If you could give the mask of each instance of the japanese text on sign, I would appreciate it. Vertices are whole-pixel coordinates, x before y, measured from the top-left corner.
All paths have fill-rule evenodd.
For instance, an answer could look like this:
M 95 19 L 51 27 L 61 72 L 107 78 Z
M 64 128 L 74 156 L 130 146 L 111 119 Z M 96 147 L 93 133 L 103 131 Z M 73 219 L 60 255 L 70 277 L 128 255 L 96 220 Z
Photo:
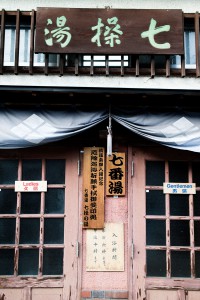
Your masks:
M 107 156 L 106 171 L 106 195 L 109 196 L 124 196 L 125 194 L 125 153 L 113 153 L 112 156 Z
M 51 53 L 86 53 L 143 54 L 183 54 L 184 50 L 183 43 L 183 19 L 181 10 L 134 10 L 112 9 L 108 10 L 102 9 L 44 8 L 38 8 L 36 22 L 36 53 L 42 52 Z
M 105 166 L 104 159 L 105 159 L 104 148 L 92 147 L 93 148 L 86 147 L 84 150 L 83 178 L 83 228 L 104 228 L 104 164 Z
M 123 223 L 105 223 L 105 228 L 101 230 L 87 230 L 86 251 L 86 271 L 124 271 L 124 230 Z
M 163 191 L 164 193 L 175 194 L 196 194 L 196 184 L 194 183 L 174 183 L 167 182 L 163 183 Z
M 47 190 L 47 181 L 15 181 L 15 191 L 18 192 L 46 192 Z

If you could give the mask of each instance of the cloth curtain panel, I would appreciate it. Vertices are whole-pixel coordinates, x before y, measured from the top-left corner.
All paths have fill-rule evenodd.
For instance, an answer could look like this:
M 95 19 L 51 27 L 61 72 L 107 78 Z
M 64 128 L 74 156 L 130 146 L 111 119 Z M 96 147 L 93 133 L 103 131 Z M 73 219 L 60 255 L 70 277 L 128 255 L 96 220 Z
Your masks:
M 117 122 L 133 132 L 153 141 L 154 141 L 166 146 L 178 149 L 191 151 L 194 152 L 200 152 L 200 112 L 186 111 L 180 108 L 175 109 L 170 111 L 153 110 L 148 108 L 143 108 L 139 110 L 135 110 L 114 108 L 112 111 L 112 118 Z
M 80 133 L 106 120 L 109 120 L 109 117 L 136 134 L 153 141 L 169 147 L 196 152 L 200 152 L 200 112 L 189 111 L 185 111 L 180 108 L 168 111 L 151 109 L 147 107 L 140 109 L 134 109 L 112 106 L 110 110 L 108 108 L 102 109 L 80 107 L 72 106 L 67 107 L 62 110 L 50 110 L 38 108 L 36 109 L 0 109 L 0 149 L 13 149 L 31 147 L 61 140 Z
M 34 109 L 22 110 L 0 109 L 0 149 L 13 149 L 31 147 L 45 144 L 61 140 L 82 132 L 98 124 L 107 118 L 107 110 L 85 109 L 86 108 L 79 109 L 72 106 L 62 110 L 52 110 Z

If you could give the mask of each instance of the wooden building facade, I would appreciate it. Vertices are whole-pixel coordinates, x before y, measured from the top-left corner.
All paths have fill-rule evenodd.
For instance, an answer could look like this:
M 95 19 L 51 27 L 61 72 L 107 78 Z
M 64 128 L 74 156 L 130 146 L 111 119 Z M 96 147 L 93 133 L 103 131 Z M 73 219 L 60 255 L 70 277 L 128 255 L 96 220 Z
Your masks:
M 198 300 L 200 295 L 200 110 L 198 102 L 200 95 L 200 15 L 198 11 L 199 1 L 195 1 L 188 6 L 177 0 L 172 7 L 159 1 L 142 1 L 138 4 L 128 0 L 126 9 L 117 1 L 110 6 L 88 1 L 84 6 L 78 1 L 55 1 L 51 3 L 41 0 L 28 3 L 20 1 L 10 4 L 5 1 L 0 9 L 0 300 L 87 300 L 91 299 L 158 300 Z

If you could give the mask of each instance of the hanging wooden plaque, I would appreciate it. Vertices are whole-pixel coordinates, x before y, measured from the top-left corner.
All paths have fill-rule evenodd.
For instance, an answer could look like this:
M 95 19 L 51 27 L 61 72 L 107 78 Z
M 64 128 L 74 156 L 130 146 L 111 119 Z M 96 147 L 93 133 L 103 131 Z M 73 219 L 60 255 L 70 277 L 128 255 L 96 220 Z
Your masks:
M 112 156 L 107 156 L 106 169 L 106 195 L 109 196 L 125 196 L 125 191 L 126 193 L 125 186 L 125 153 L 113 153 Z
M 83 223 L 83 228 L 101 229 L 104 228 L 104 180 L 105 152 L 104 148 L 100 147 L 84 147 L 83 168 L 83 205 L 82 209 Z

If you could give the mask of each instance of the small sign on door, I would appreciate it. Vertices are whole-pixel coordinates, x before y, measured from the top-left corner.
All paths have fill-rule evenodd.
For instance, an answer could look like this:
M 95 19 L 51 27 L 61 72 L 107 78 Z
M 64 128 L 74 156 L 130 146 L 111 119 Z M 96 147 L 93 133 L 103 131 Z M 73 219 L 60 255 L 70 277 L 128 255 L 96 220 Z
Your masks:
M 163 193 L 176 194 L 196 194 L 196 184 L 194 183 L 176 183 L 167 182 L 163 183 Z
M 47 181 L 15 181 L 15 192 L 46 192 L 47 190 Z

